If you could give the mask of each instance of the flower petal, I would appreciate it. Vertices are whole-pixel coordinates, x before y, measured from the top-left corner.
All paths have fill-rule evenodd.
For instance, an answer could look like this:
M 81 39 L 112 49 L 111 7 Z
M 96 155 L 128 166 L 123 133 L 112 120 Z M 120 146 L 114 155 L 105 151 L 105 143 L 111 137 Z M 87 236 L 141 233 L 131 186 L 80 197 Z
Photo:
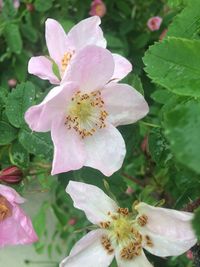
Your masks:
M 84 211 L 88 219 L 89 220 L 94 224 L 98 224 L 101 222 L 109 221 L 108 212 L 115 212 L 118 208 L 117 204 L 100 189 L 94 185 L 90 185 L 85 183 L 70 181 L 66 189 L 66 191 L 71 197 L 74 202 L 75 207 Z
M 148 218 L 147 224 L 143 227 L 141 227 L 140 233 L 149 235 L 155 245 L 151 248 L 147 246 L 145 248 L 154 254 L 159 256 L 180 255 L 186 251 L 196 243 L 196 238 L 191 225 L 191 221 L 194 215 L 191 213 L 156 207 L 151 206 L 142 202 L 135 206 L 140 215 L 145 214 Z
M 100 27 L 99 26 L 101 22 L 100 18 L 98 16 L 94 16 L 83 20 L 74 26 L 69 32 L 67 36 L 67 39 L 68 37 L 70 43 L 73 44 L 74 47 L 76 51 L 79 50 L 88 45 L 96 45 L 101 47 L 106 48 L 106 41 L 104 37 L 103 38 L 103 33 Z
M 112 80 L 118 81 L 122 79 L 129 74 L 132 70 L 132 65 L 127 59 L 122 56 L 118 54 L 112 54 L 114 59 L 115 65 L 114 71 L 113 75 L 111 79 Z
M 0 195 L 4 196 L 8 201 L 9 202 L 12 204 L 16 203 L 20 204 L 25 202 L 26 200 L 19 195 L 14 189 L 8 186 L 4 185 L 1 185 L 0 183 Z
M 151 240 L 153 244 L 152 246 L 148 246 L 144 241 L 143 247 L 152 254 L 162 257 L 173 256 L 177 256 L 182 254 L 189 250 L 190 248 L 194 246 L 197 241 L 195 238 L 187 239 L 175 239 L 161 235 L 156 234 L 153 232 L 145 229 L 145 228 L 140 231 L 143 235 L 147 235 Z
M 129 124 L 133 123 L 142 118 L 147 114 L 149 110 L 148 105 L 145 100 L 143 96 L 137 91 L 129 85 L 125 84 L 109 83 L 111 84 L 106 85 L 101 92 L 102 93 L 102 97 L 105 103 L 105 110 L 108 112 L 109 116 L 108 118 L 110 123 L 116 125 L 114 126 Z
M 29 73 L 37 76 L 42 79 L 51 81 L 50 82 L 50 83 L 55 84 L 59 84 L 60 82 L 58 78 L 54 75 L 52 68 L 52 63 L 49 59 L 44 56 L 39 56 L 37 57 L 33 57 L 29 60 L 28 67 L 28 71 Z
M 61 117 L 54 120 L 52 124 L 51 134 L 54 145 L 54 156 L 52 170 L 51 174 L 54 175 L 59 173 L 66 172 L 72 170 L 80 169 L 83 165 L 85 157 L 83 143 L 79 135 L 72 129 L 69 130 L 65 124 L 65 117 Z
M 77 89 L 77 84 L 73 83 L 66 83 L 61 86 L 55 87 L 51 90 L 42 102 L 38 105 L 33 106 L 28 109 L 25 114 L 25 120 L 29 126 L 33 131 L 45 132 L 50 130 L 53 119 L 57 120 L 56 119 L 56 117 L 64 116 L 68 102 L 73 94 Z
M 88 233 L 88 234 L 78 241 L 72 249 L 70 255 L 61 262 L 59 266 L 62 267 L 75 267 L 80 266 L 95 267 L 93 266 L 100 267 L 108 267 L 112 261 L 114 256 L 113 254 L 108 254 L 101 244 L 101 238 L 104 234 L 105 230 L 95 230 Z
M 86 152 L 86 160 L 84 165 L 100 170 L 103 174 L 107 176 L 111 176 L 115 172 L 121 168 L 125 155 L 126 151 L 125 144 L 123 138 L 120 133 L 116 128 L 111 125 L 106 125 L 108 126 L 97 131 L 94 135 L 89 137 L 84 140 Z
M 114 70 L 114 62 L 112 54 L 107 50 L 100 47 L 94 46 L 87 46 L 80 51 L 72 60 L 71 64 L 68 66 L 68 70 L 66 71 L 64 76 L 62 82 L 69 81 L 74 81 L 80 84 L 79 90 L 88 92 L 97 90 L 101 88 L 109 81 L 113 74 Z
M 143 251 L 142 250 L 142 254 L 139 256 L 134 257 L 132 260 L 123 260 L 120 255 L 120 252 L 119 247 L 116 251 L 116 259 L 118 267 L 153 267 L 153 266 L 148 260 L 145 255 Z
M 46 42 L 49 53 L 51 57 L 57 64 L 59 66 L 61 65 L 61 61 L 65 53 L 69 47 L 68 41 L 67 40 L 67 36 L 63 28 L 62 27 L 56 20 L 48 18 L 45 23 L 45 32 Z
M 22 209 L 16 205 L 14 205 L 12 211 L 12 216 L 8 218 L 1 222 L 0 233 L 0 247 L 7 245 L 29 244 L 30 244 L 37 241 L 39 239 L 38 238 L 33 228 L 30 218 L 26 216 Z

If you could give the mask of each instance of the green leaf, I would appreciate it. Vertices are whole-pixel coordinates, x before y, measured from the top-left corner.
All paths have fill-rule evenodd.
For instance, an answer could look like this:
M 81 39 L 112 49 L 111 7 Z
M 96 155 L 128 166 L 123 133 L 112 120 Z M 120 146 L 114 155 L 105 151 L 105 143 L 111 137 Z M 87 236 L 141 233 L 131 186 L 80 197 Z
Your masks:
M 157 90 L 151 94 L 151 98 L 156 102 L 162 104 L 166 104 L 166 100 L 171 98 L 173 95 L 172 93 L 163 89 L 159 89 Z
M 17 136 L 17 131 L 18 133 L 17 129 L 16 129 L 7 123 L 3 121 L 0 121 L 0 145 L 6 145 L 11 143 Z
M 48 10 L 52 7 L 53 3 L 53 0 L 47 0 L 45 1 L 41 0 L 37 0 L 34 2 L 34 6 L 36 10 L 40 12 L 44 12 Z
M 52 68 L 53 72 L 58 79 L 61 80 L 60 72 L 57 64 L 53 61 Z
M 36 155 L 42 155 L 46 158 L 50 160 L 52 159 L 53 149 L 53 145 L 49 133 L 40 133 L 32 132 L 30 129 L 26 128 L 21 128 L 19 134 L 19 141 L 26 150 L 30 153 Z
M 9 94 L 7 101 L 6 110 L 6 114 L 11 124 L 16 127 L 20 127 L 25 123 L 24 119 L 24 115 L 28 108 L 33 104 L 35 96 L 35 89 L 32 83 L 31 82 L 27 82 L 19 85 Z
M 21 36 L 19 30 L 19 28 L 17 24 L 14 24 L 8 23 L 5 28 L 4 33 L 7 44 L 11 51 L 12 52 L 17 53 L 15 54 L 20 54 L 22 50 L 22 41 Z
M 178 105 L 172 110 L 165 114 L 164 119 L 165 134 L 170 143 L 171 149 L 178 161 L 195 171 L 195 172 L 200 173 L 199 155 L 200 147 L 200 141 L 199 137 L 200 129 L 200 118 L 199 114 L 200 110 L 200 103 L 196 101 L 192 100 L 184 104 L 184 103 Z
M 150 78 L 156 83 L 179 95 L 183 95 L 196 97 L 200 96 L 200 52 L 200 42 L 195 40 L 192 41 L 185 39 L 170 37 L 172 38 L 164 39 L 163 41 L 152 46 L 150 48 L 145 55 L 144 62 L 146 66 L 145 70 Z
M 200 206 L 195 212 L 195 216 L 192 222 L 192 224 L 198 238 L 199 241 L 200 239 L 200 226 L 199 228 L 200 224 Z
M 192 0 L 184 9 L 181 13 L 176 16 L 172 24 L 170 25 L 168 29 L 167 36 L 181 37 L 184 38 L 199 38 L 198 34 L 200 30 L 200 11 L 199 13 L 200 7 L 200 1 L 198 0 Z
M 10 150 L 10 159 L 13 165 L 15 165 L 23 168 L 27 168 L 29 163 L 29 154 L 25 148 L 17 141 L 18 142 L 13 143 Z

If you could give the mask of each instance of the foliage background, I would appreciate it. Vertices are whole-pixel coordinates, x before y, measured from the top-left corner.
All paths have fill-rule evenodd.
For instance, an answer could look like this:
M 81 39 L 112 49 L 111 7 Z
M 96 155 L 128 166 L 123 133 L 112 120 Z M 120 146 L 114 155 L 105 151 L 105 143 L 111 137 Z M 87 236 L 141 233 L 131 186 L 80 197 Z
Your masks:
M 97 185 L 108 193 L 112 192 L 119 201 L 121 205 L 130 207 L 137 198 L 150 204 L 162 204 L 166 207 L 181 209 L 199 197 L 200 187 L 200 141 L 199 137 L 200 129 L 200 52 L 199 32 L 200 28 L 200 0 L 106 0 L 107 13 L 102 19 L 102 28 L 108 43 L 108 48 L 127 57 L 133 64 L 134 70 L 125 80 L 144 95 L 150 106 L 150 112 L 144 120 L 132 125 L 124 126 L 119 128 L 125 140 L 127 148 L 127 154 L 122 169 L 109 178 L 105 177 L 99 172 L 90 168 L 86 168 L 52 177 L 50 173 L 53 148 L 49 133 L 32 133 L 25 123 L 23 116 L 28 107 L 41 101 L 52 87 L 46 82 L 27 73 L 27 63 L 32 55 L 47 54 L 44 33 L 44 22 L 49 17 L 56 19 L 62 24 L 66 31 L 82 19 L 87 17 L 90 9 L 90 1 L 66 0 L 29 0 L 20 1 L 20 9 L 14 9 L 12 0 L 6 0 L 0 14 L 0 165 L 2 169 L 11 165 L 19 166 L 23 170 L 24 180 L 15 188 L 22 194 L 28 190 L 50 192 L 52 201 L 44 202 L 33 222 L 41 241 L 34 246 L 38 253 L 48 252 L 50 261 L 53 253 L 60 253 L 64 251 L 68 254 L 72 246 L 84 233 L 88 223 L 83 213 L 74 209 L 71 201 L 64 190 L 69 180 L 77 180 Z M 162 259 L 149 255 L 149 259 L 154 263 L 155 267 L 161 266 L 166 267 L 191 267 L 193 263 L 184 256 Z M 159 31 L 150 32 L 146 25 L 148 19 L 156 15 L 163 17 L 163 22 Z M 57 220 L 55 233 L 46 232 L 46 213 L 50 208 Z M 195 209 L 196 215 L 194 222 L 194 227 L 199 237 L 200 209 Z M 11 79 L 16 79 L 18 84 L 16 88 L 10 87 L 7 81 Z M 159 37 L 164 29 L 168 29 L 167 36 L 160 42 Z M 132 188 L 133 192 L 130 196 L 126 192 L 127 187 Z M 76 219 L 76 224 L 70 225 L 71 218 Z

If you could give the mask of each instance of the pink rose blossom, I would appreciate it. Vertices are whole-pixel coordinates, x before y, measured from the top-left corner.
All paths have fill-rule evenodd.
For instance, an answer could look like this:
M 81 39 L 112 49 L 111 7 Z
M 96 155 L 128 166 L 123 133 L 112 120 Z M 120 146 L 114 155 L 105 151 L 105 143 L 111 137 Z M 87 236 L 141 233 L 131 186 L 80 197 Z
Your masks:
M 91 3 L 91 8 L 89 14 L 92 16 L 98 15 L 96 16 L 103 17 L 106 13 L 106 7 L 103 1 L 101 0 L 93 0 Z
M 15 190 L 9 187 L 4 185 L 0 185 L 0 247 L 8 245 L 30 244 L 37 241 L 38 238 L 33 228 L 30 218 L 25 215 L 24 211 L 20 208 L 20 204 L 21 204 L 26 200 L 20 196 Z
M 68 257 L 60 263 L 60 267 L 71 267 L 84 266 L 91 267 L 95 266 L 100 267 L 109 266 L 115 257 L 119 267 L 154 267 L 148 260 L 143 250 L 144 249 L 153 254 L 160 257 L 177 256 L 184 253 L 194 245 L 197 241 L 191 226 L 191 221 L 193 217 L 192 213 L 177 211 L 176 210 L 154 207 L 142 202 L 136 205 L 134 212 L 129 212 L 128 208 L 121 208 L 109 197 L 101 190 L 95 186 L 79 182 L 70 181 L 66 189 L 66 191 L 71 197 L 74 202 L 74 206 L 80 210 L 84 211 L 89 221 L 99 228 L 95 230 L 91 231 L 78 241 L 72 249 Z
M 152 31 L 156 31 L 160 29 L 160 25 L 161 25 L 163 19 L 161 17 L 157 16 L 150 18 L 147 23 L 148 28 Z
M 115 126 L 133 123 L 145 116 L 148 112 L 148 106 L 142 95 L 130 86 L 125 84 L 121 84 L 114 82 L 108 82 L 112 79 L 115 68 L 115 62 L 113 56 L 108 50 L 95 46 L 87 46 L 79 52 L 67 72 L 66 81 L 59 86 L 51 90 L 41 104 L 32 107 L 25 113 L 25 119 L 29 126 L 34 131 L 45 132 L 50 130 L 54 146 L 54 154 L 52 175 L 78 169 L 84 166 L 88 166 L 98 169 L 107 176 L 109 176 L 121 167 L 126 153 L 125 144 L 120 133 Z
M 83 20 L 76 25 L 66 34 L 64 30 L 60 24 L 56 20 L 50 19 L 46 19 L 46 27 L 45 32 L 46 42 L 50 57 L 46 56 L 42 56 L 32 57 L 29 62 L 28 67 L 28 72 L 37 76 L 45 80 L 49 80 L 53 84 L 60 84 L 61 81 L 64 80 L 70 65 L 72 64 L 75 59 L 76 55 L 78 55 L 79 51 L 88 45 L 96 45 L 105 48 L 106 46 L 106 41 L 103 36 L 103 32 L 99 26 L 101 22 L 100 17 L 94 16 Z M 115 68 L 112 79 L 119 80 L 123 78 L 132 70 L 132 66 L 130 62 L 126 59 L 120 55 L 114 54 L 114 60 L 116 61 Z M 56 76 L 53 70 L 53 66 L 57 66 L 57 74 Z

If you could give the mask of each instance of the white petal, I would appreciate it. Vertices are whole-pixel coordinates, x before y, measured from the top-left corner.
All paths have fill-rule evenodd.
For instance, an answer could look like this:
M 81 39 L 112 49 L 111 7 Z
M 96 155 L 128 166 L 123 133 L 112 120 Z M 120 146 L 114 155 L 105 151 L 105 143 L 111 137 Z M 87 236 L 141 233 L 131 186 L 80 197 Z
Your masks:
M 108 254 L 101 244 L 101 237 L 104 235 L 105 231 L 103 230 L 95 230 L 90 232 L 75 244 L 75 245 L 72 249 L 70 255 L 61 262 L 59 266 L 62 267 L 79 267 L 83 266 L 92 267 L 108 267 L 112 261 L 114 256 L 114 254 Z
M 78 83 L 81 91 L 89 92 L 101 89 L 110 79 L 112 77 L 114 69 L 114 62 L 112 54 L 107 50 L 100 47 L 94 46 L 87 46 L 81 50 L 75 55 L 67 69 L 62 80 L 62 83 L 66 81 L 74 81 Z
M 116 251 L 116 259 L 118 267 L 153 267 L 153 266 L 148 260 L 145 255 L 143 251 L 142 250 L 142 254 L 139 256 L 134 257 L 132 260 L 123 260 L 120 255 L 120 252 L 119 247 Z
M 106 46 L 106 41 L 104 37 L 103 38 L 103 33 L 100 27 L 99 26 L 101 22 L 100 18 L 98 16 L 95 16 L 88 18 L 81 21 L 72 28 L 69 32 L 67 36 L 67 39 L 68 37 L 70 43 L 74 45 L 75 50 L 79 50 L 84 47 L 88 45 L 96 45 L 105 48 Z
M 84 211 L 88 219 L 89 220 L 94 224 L 98 224 L 101 222 L 109 221 L 108 212 L 115 212 L 118 208 L 117 204 L 100 189 L 94 185 L 90 185 L 85 183 L 70 181 L 66 189 L 66 191 L 71 197 L 74 202 L 74 207 L 75 207 Z
M 148 105 L 144 98 L 140 93 L 130 86 L 126 84 L 115 83 L 113 82 L 105 86 L 101 92 L 102 93 L 102 97 L 105 103 L 105 109 L 108 113 L 109 114 L 108 118 L 111 124 L 114 124 L 115 126 L 128 124 L 133 123 L 142 118 L 148 113 L 149 109 Z
M 112 54 L 114 59 L 115 64 L 114 73 L 111 79 L 112 80 L 118 81 L 122 79 L 129 74 L 132 70 L 132 65 L 127 59 L 122 56 L 118 54 Z
M 84 165 L 100 170 L 103 174 L 107 176 L 111 176 L 115 172 L 121 168 L 125 155 L 126 151 L 125 144 L 123 138 L 120 133 L 116 128 L 111 125 L 107 125 L 106 127 L 97 131 L 94 135 L 89 137 L 84 140 L 86 152 L 86 160 Z
M 146 244 L 144 238 L 144 242 L 143 247 L 152 254 L 162 257 L 173 256 L 177 256 L 182 254 L 189 250 L 190 248 L 194 246 L 197 241 L 195 238 L 189 239 L 175 239 L 168 237 L 159 235 L 145 229 L 145 228 L 140 230 L 140 233 L 144 235 L 148 235 L 152 241 L 153 242 L 153 246 L 151 247 Z

